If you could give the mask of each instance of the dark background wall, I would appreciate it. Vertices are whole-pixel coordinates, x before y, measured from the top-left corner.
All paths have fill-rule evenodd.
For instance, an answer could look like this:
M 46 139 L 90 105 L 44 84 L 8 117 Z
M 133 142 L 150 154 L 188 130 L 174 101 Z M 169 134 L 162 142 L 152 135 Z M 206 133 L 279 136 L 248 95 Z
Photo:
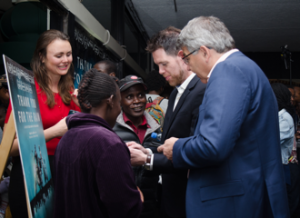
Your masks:
M 290 69 L 286 70 L 285 67 L 283 58 L 281 56 L 281 52 L 245 52 L 244 54 L 248 56 L 250 58 L 257 63 L 264 72 L 269 79 L 289 79 L 290 75 Z M 292 52 L 292 79 L 300 79 L 300 52 Z

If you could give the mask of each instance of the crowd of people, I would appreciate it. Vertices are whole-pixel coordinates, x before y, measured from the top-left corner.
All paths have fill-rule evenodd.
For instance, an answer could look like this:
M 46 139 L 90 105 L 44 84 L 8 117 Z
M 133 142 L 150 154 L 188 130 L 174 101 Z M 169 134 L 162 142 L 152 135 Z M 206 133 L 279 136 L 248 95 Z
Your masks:
M 72 50 L 68 36 L 56 30 L 48 30 L 40 36 L 31 63 L 36 87 L 54 187 L 54 217 L 113 217 L 142 218 L 255 217 L 300 217 L 300 169 L 298 165 L 297 150 L 300 157 L 300 134 L 296 131 L 300 123 L 300 87 L 288 87 L 282 84 L 270 84 L 264 73 L 256 64 L 237 49 L 233 38 L 224 23 L 216 17 L 202 17 L 193 18 L 182 30 L 173 27 L 169 27 L 156 33 L 148 42 L 146 49 L 151 54 L 160 71 L 151 71 L 146 81 L 135 75 L 129 75 L 124 78 L 116 78 L 116 65 L 108 60 L 102 60 L 84 74 L 76 91 L 73 82 Z M 28 217 L 22 170 L 17 139 L 15 139 L 10 154 L 13 160 L 13 166 L 10 175 L 9 190 L 9 203 L 13 218 Z M 4 105 L 7 123 L 12 109 L 7 98 L 0 106 Z M 168 99 L 164 97 L 164 89 L 167 83 L 174 88 Z M 69 116 L 70 110 L 79 111 Z

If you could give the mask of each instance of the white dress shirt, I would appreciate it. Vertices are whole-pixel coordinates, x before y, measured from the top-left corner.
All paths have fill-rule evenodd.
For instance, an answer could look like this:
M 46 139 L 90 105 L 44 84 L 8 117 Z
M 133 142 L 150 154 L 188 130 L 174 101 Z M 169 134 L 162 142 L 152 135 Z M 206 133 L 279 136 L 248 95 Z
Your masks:
M 212 72 L 217 64 L 227 59 L 227 57 L 234 53 L 235 52 L 240 51 L 237 49 L 233 49 L 223 54 L 217 61 L 212 68 L 207 77 L 208 78 L 207 81 L 208 81 L 210 77 Z

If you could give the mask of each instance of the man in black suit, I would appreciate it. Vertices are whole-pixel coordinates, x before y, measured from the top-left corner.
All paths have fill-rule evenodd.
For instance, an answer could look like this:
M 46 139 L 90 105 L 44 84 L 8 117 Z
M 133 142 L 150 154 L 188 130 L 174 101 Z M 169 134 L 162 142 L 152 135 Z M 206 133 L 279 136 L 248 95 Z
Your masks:
M 148 43 L 146 50 L 152 54 L 154 62 L 158 65 L 160 74 L 163 75 L 170 85 L 176 87 L 172 92 L 170 97 L 163 127 L 162 143 L 167 139 L 171 137 L 175 137 L 179 138 L 186 137 L 193 135 L 195 125 L 196 125 L 199 112 L 199 105 L 201 104 L 204 93 L 206 87 L 194 73 L 189 70 L 189 68 L 182 59 L 182 51 L 176 47 L 176 44 L 180 30 L 173 27 L 169 27 L 153 36 Z M 167 218 L 177 218 L 186 217 L 185 208 L 185 196 L 188 174 L 188 170 L 182 170 L 174 169 L 172 162 L 167 159 L 163 154 L 157 153 L 156 148 L 151 150 L 134 143 L 128 143 L 131 154 L 131 161 L 132 165 L 144 165 L 146 169 L 151 170 L 158 173 L 162 173 L 162 217 Z

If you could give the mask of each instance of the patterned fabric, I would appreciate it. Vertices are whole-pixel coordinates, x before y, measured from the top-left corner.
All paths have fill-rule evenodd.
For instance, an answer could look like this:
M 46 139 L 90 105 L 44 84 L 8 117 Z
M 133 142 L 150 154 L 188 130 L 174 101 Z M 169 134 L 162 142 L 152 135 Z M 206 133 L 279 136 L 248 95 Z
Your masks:
M 159 125 L 163 126 L 164 119 L 165 115 L 163 110 L 160 106 L 161 101 L 165 98 L 158 96 L 160 97 L 155 98 L 152 102 L 148 102 L 145 109 L 156 121 Z

